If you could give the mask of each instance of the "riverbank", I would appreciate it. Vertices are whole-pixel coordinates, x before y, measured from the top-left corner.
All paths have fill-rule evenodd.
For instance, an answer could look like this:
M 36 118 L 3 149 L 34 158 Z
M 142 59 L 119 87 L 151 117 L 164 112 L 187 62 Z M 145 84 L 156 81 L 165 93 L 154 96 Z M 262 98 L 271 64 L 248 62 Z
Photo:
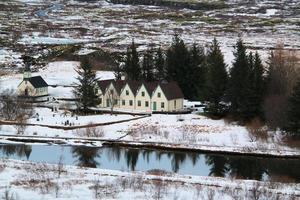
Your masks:
M 0 138 L 4 143 L 11 142 L 21 142 L 26 143 L 42 141 L 69 145 L 85 145 L 96 146 L 104 144 L 128 146 L 133 147 L 148 147 L 152 148 L 215 152 L 221 153 L 266 156 L 289 157 L 300 157 L 300 146 L 289 147 L 284 141 L 284 135 L 280 132 L 272 132 L 264 129 L 260 130 L 258 134 L 249 128 L 232 123 L 228 123 L 223 120 L 215 120 L 196 114 L 177 115 L 155 114 L 144 118 L 142 117 L 126 115 L 103 115 L 81 116 L 62 115 L 62 113 L 53 112 L 47 108 L 39 109 L 39 122 L 36 117 L 29 120 L 34 126 L 29 125 L 25 129 L 23 135 L 16 135 L 17 125 L 1 124 Z M 61 125 L 67 121 L 73 125 Z
M 1 160 L 0 185 L 0 193 L 4 195 L 6 192 L 12 195 L 20 197 L 25 200 L 45 199 L 46 200 L 55 198 L 60 199 L 135 199 L 218 199 L 231 200 L 241 196 L 245 197 L 248 199 L 254 198 L 281 199 L 296 199 L 300 197 L 300 185 L 298 184 L 271 182 L 264 182 L 248 180 L 233 180 L 226 178 L 222 178 L 195 176 L 180 175 L 156 170 L 145 172 L 127 172 L 87 168 L 72 166 L 43 164 L 24 161 L 8 160 Z
M 259 157 L 272 157 L 285 158 L 300 159 L 300 155 L 299 151 L 289 151 L 281 152 L 276 149 L 271 150 L 269 149 L 247 149 L 247 151 L 243 148 L 233 147 L 211 146 L 213 145 L 203 146 L 189 146 L 177 144 L 170 143 L 154 142 L 142 142 L 119 140 L 106 140 L 97 138 L 75 137 L 52 137 L 30 136 L 22 136 L 0 135 L 0 143 L 5 144 L 44 144 L 51 144 L 71 146 L 84 146 L 93 147 L 112 146 L 116 146 L 134 148 L 146 148 L 163 150 L 174 151 L 200 152 L 215 153 L 219 154 L 234 155 L 241 155 Z

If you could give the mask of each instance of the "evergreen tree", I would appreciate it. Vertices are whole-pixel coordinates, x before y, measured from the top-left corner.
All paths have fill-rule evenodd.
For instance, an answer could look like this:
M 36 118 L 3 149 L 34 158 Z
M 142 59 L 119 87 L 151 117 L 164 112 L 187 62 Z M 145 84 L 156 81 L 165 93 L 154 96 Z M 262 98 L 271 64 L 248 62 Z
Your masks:
M 132 41 L 132 43 L 129 48 L 127 48 L 126 56 L 125 57 L 125 61 L 124 72 L 126 73 L 127 77 L 127 79 L 132 80 L 140 80 L 141 76 L 141 71 L 139 63 L 139 56 L 137 51 L 136 48 L 134 41 Z
M 123 75 L 124 70 L 122 65 L 117 63 L 116 64 L 113 68 L 114 73 L 116 81 L 117 80 L 121 80 L 121 79 Z
M 200 100 L 204 100 L 204 92 L 205 80 L 206 72 L 205 59 L 204 49 L 203 47 L 199 47 L 195 44 L 194 43 L 190 51 L 190 67 L 189 72 L 186 72 L 190 78 L 190 80 L 193 83 L 190 87 L 191 99 L 197 100 L 202 99 Z
M 265 72 L 264 67 L 262 63 L 259 55 L 258 52 L 256 52 L 254 58 L 253 66 L 252 71 L 252 81 L 251 79 L 253 92 L 254 97 L 253 108 L 253 117 L 258 117 L 262 119 L 264 118 L 263 111 L 263 105 L 265 89 L 266 86 L 264 74 Z
M 289 99 L 287 115 L 287 125 L 283 128 L 292 135 L 298 138 L 300 138 L 300 78 L 294 88 L 293 92 Z
M 153 81 L 154 79 L 154 62 L 152 53 L 149 49 L 148 52 L 147 50 L 143 56 L 142 67 L 142 76 L 143 80 L 148 81 Z
M 192 88 L 193 82 L 191 79 L 191 74 L 195 72 L 190 70 L 190 53 L 187 48 L 182 39 L 180 39 L 176 34 L 173 40 L 172 44 L 170 47 L 167 51 L 166 65 L 167 71 L 167 80 L 170 81 L 177 81 L 183 92 L 185 97 L 189 99 L 191 99 L 194 95 L 190 89 Z
M 73 91 L 73 92 L 76 98 L 78 98 L 78 104 L 79 108 L 85 110 L 83 111 L 88 111 L 88 107 L 92 107 L 97 105 L 98 101 L 98 97 L 96 93 L 97 84 L 97 80 L 95 74 L 92 70 L 92 68 L 89 64 L 88 60 L 86 59 L 81 62 L 80 69 L 75 70 L 78 74 L 77 80 L 79 81 L 78 87 L 77 85 Z
M 236 46 L 236 50 L 234 53 L 235 59 L 233 63 L 233 66 L 230 71 L 229 90 L 229 97 L 231 104 L 230 111 L 232 116 L 240 120 L 247 120 L 248 116 L 248 101 L 252 101 L 249 98 L 249 94 L 251 89 L 250 82 L 251 70 L 249 64 L 245 46 L 244 45 L 242 39 L 238 39 Z
M 222 115 L 224 110 L 220 103 L 225 94 L 227 84 L 228 76 L 226 69 L 226 65 L 224 61 L 224 57 L 220 49 L 220 47 L 218 42 L 215 37 L 214 39 L 208 50 L 207 61 L 207 66 L 208 70 L 206 78 L 206 89 L 205 87 L 206 95 L 206 99 L 210 102 L 207 111 L 208 113 L 213 115 L 216 116 Z
M 164 55 L 160 47 L 159 47 L 156 53 L 154 60 L 155 75 L 155 79 L 159 81 L 165 80 L 166 78 L 166 77 L 165 60 Z

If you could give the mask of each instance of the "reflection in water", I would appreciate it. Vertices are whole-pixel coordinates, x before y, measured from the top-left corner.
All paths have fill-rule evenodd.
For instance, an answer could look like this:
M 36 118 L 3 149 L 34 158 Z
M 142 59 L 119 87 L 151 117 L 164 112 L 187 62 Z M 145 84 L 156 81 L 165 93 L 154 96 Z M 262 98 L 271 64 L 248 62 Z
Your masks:
M 119 147 L 118 146 L 97 148 L 79 146 L 75 147 L 63 146 L 48 146 L 36 145 L 32 146 L 24 145 L 0 145 L 0 156 L 7 158 L 18 159 L 22 160 L 25 159 L 35 162 L 39 162 L 58 163 L 60 156 L 64 157 L 63 162 L 65 164 L 107 169 L 133 171 L 133 170 L 146 171 L 156 169 L 183 174 L 209 176 L 229 177 L 246 179 L 269 180 L 291 182 L 300 182 L 300 159 L 294 159 L 263 158 L 247 156 L 231 156 L 220 154 L 196 153 L 177 151 L 169 151 L 150 149 L 143 149 Z
M 87 167 L 96 168 L 99 164 L 96 160 L 96 158 L 100 156 L 98 152 L 99 149 L 98 148 L 90 147 L 86 147 L 79 146 L 75 147 L 72 147 L 72 151 L 73 157 L 77 158 L 77 165 L 81 167 Z
M 138 160 L 139 152 L 141 150 L 137 149 L 127 149 L 129 150 L 125 150 L 125 154 L 127 165 L 127 167 L 131 169 L 133 171 L 134 171 Z
M 5 156 L 9 157 L 13 155 L 15 155 L 19 157 L 25 157 L 26 155 L 27 160 L 28 160 L 32 151 L 32 147 L 29 145 L 19 145 L 9 144 L 7 145 L 0 145 L 0 150 L 2 151 Z
M 230 172 L 231 176 L 238 178 L 248 179 L 252 179 L 261 180 L 264 172 L 264 168 L 266 168 L 262 166 L 264 165 L 263 159 L 253 158 L 255 159 L 251 158 L 243 157 L 243 159 L 239 158 L 235 159 L 231 159 L 229 162 L 229 167 L 231 171 Z
M 224 177 L 228 171 L 227 163 L 228 161 L 224 156 L 214 155 L 205 155 L 205 157 L 206 161 L 205 161 L 207 165 L 211 166 L 209 175 L 211 176 L 215 176 Z

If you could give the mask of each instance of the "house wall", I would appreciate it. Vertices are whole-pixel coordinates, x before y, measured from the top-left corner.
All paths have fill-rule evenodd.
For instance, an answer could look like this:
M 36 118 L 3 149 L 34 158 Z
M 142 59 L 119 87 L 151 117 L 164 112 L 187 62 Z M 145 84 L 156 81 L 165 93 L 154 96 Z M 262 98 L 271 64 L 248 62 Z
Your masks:
M 143 84 L 142 85 L 139 89 L 136 96 L 136 110 L 151 111 L 152 106 L 151 103 L 152 103 L 151 98 L 148 92 Z M 146 106 L 146 102 L 148 102 L 148 106 Z M 138 103 L 138 102 L 140 101 L 140 107 Z M 144 96 L 142 95 L 144 92 Z
M 134 95 L 128 84 L 126 84 L 123 88 L 120 95 L 120 108 L 125 109 L 131 110 L 136 108 L 135 96 Z M 130 106 L 129 101 L 132 100 L 132 106 Z M 123 101 L 125 101 L 125 105 L 122 104 Z M 128 91 L 128 95 L 126 95 L 126 91 Z
M 28 96 L 32 96 L 35 97 L 48 95 L 48 87 L 36 88 L 34 88 L 30 82 L 25 80 L 23 80 L 18 87 L 18 95 L 22 96 L 25 95 L 25 91 L 27 88 L 28 94 Z
M 107 88 L 105 92 L 104 96 L 102 100 L 102 103 L 103 107 L 109 107 L 109 108 L 111 107 L 107 105 L 107 101 L 111 99 L 112 98 L 110 94 L 110 90 L 113 90 L 114 98 L 115 99 L 117 100 L 117 104 L 114 105 L 114 107 L 120 107 L 119 101 L 120 103 L 120 98 L 113 84 L 111 83 Z
M 158 86 L 154 91 L 152 98 L 152 111 L 169 111 L 168 101 L 162 90 L 160 86 Z M 158 98 L 158 94 L 159 92 L 161 96 L 159 97 Z M 154 105 L 156 102 L 156 110 L 154 106 Z M 162 107 L 162 103 L 164 103 L 164 107 Z
M 180 99 L 173 99 L 168 101 L 168 109 L 170 112 L 174 111 L 178 111 L 183 110 L 183 100 L 182 98 Z
M 36 96 L 43 96 L 48 95 L 48 87 L 42 87 L 40 88 L 36 88 Z

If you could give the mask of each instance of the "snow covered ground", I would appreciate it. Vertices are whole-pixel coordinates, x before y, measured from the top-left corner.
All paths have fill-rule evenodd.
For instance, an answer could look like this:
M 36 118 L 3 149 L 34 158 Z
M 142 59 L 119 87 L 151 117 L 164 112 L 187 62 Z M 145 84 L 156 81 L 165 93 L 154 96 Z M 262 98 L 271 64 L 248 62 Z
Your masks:
M 73 98 L 73 92 L 72 94 L 73 86 L 78 83 L 76 78 L 78 75 L 76 70 L 80 63 L 75 61 L 59 61 L 55 62 L 51 62 L 42 69 L 40 71 L 32 73 L 32 76 L 42 76 L 49 85 L 53 85 L 57 87 L 48 87 L 49 96 L 60 98 Z M 16 90 L 18 86 L 21 82 L 23 78 L 23 73 L 11 73 L 0 77 L 0 92 L 9 89 Z M 96 71 L 96 77 L 101 80 L 112 79 L 115 77 L 113 71 Z
M 197 149 L 202 150 L 246 153 L 276 155 L 295 155 L 300 156 L 300 152 L 299 148 L 292 148 L 283 143 L 281 139 L 282 135 L 276 132 L 268 132 L 265 139 L 260 138 L 252 135 L 246 127 L 233 124 L 228 124 L 223 120 L 213 120 L 196 114 L 178 115 L 173 115 L 155 114 L 151 116 L 127 122 L 119 123 L 97 127 L 97 131 L 104 133 L 97 139 L 120 139 L 121 142 L 130 143 L 134 145 L 143 145 L 144 142 L 163 147 L 171 147 Z M 37 122 L 36 119 L 30 119 L 30 123 L 48 125 L 55 125 L 59 126 L 67 120 L 74 121 L 75 125 L 80 121 L 80 124 L 88 124 L 89 122 L 98 123 L 113 121 L 118 121 L 126 119 L 133 119 L 133 116 L 125 115 L 109 115 L 79 116 L 82 121 L 76 120 L 76 117 L 64 117 L 57 114 L 55 118 L 48 109 L 42 109 L 38 118 L 43 118 L 43 120 Z M 53 137 L 57 136 L 62 137 L 82 137 L 77 130 L 64 130 L 52 128 L 36 126 L 28 126 L 25 132 L 24 136 L 44 136 Z M 16 127 L 9 125 L 2 125 L 1 133 L 6 135 L 16 135 Z M 79 130 L 84 131 L 84 128 Z
M 244 199 L 280 199 L 285 200 L 298 199 L 300 195 L 300 184 L 295 184 L 272 182 L 263 182 L 248 180 L 233 180 L 225 178 L 221 178 L 194 176 L 180 175 L 159 171 L 137 172 L 126 172 L 100 169 L 84 168 L 73 166 L 54 165 L 39 163 L 32 163 L 24 161 L 8 160 L 3 159 L 0 163 L 0 197 L 4 198 L 5 193 L 23 200 L 58 199 L 70 199 L 74 200 L 97 199 L 165 199 L 200 199 L 204 200 L 221 199 L 227 200 Z
M 196 114 L 178 115 L 171 115 L 155 114 L 150 117 L 122 123 L 109 125 L 98 127 L 99 131 L 103 132 L 101 139 L 115 139 L 122 138 L 122 141 L 162 143 L 163 146 L 175 146 L 187 148 L 234 152 L 240 152 L 257 153 L 277 155 L 300 155 L 300 150 L 287 147 L 282 143 L 281 134 L 277 133 L 269 132 L 266 138 L 264 139 L 252 135 L 245 127 L 233 124 L 228 124 L 223 120 L 213 120 Z M 52 101 L 44 103 L 46 106 L 62 108 L 60 111 L 54 112 L 47 108 L 36 108 L 34 118 L 29 119 L 28 123 L 33 124 L 47 126 L 57 126 L 62 127 L 68 121 L 71 126 L 80 126 L 90 124 L 99 124 L 137 118 L 130 115 L 102 115 L 80 116 L 73 116 L 69 113 L 64 113 L 65 108 L 72 105 L 71 103 L 62 101 Z M 76 78 L 77 74 L 75 70 L 79 64 L 78 62 L 68 61 L 59 61 L 50 63 L 38 72 L 33 73 L 33 75 L 40 75 L 51 85 L 57 85 L 57 87 L 49 87 L 49 92 L 50 96 L 57 97 L 72 98 L 72 85 L 76 84 Z M 34 135 L 42 136 L 79 137 L 76 131 L 51 128 L 39 126 L 28 126 L 25 131 L 25 135 L 30 136 Z M 22 78 L 22 74 L 9 74 L 1 77 L 0 87 L 0 91 L 7 89 L 16 89 Z M 107 71 L 97 71 L 97 77 L 103 80 L 114 78 L 113 72 Z M 14 126 L 10 125 L 3 125 L 0 133 L 12 135 L 16 134 L 16 130 Z

